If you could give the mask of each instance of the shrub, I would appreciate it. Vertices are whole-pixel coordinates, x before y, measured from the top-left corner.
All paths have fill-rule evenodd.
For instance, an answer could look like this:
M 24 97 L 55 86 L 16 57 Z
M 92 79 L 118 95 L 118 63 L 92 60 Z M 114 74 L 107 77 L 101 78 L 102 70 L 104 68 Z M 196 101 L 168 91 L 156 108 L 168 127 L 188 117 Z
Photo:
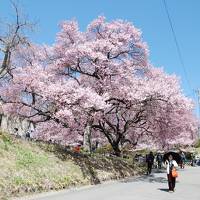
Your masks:
M 113 150 L 111 145 L 109 144 L 105 145 L 104 145 L 98 148 L 97 148 L 95 152 L 101 154 L 109 154 L 113 153 Z
M 195 145 L 196 148 L 200 148 L 200 140 L 199 138 Z
M 9 145 L 13 144 L 12 143 L 11 137 L 9 135 L 2 132 L 0 132 L 0 139 L 2 140 L 4 147 L 4 149 L 8 151 Z

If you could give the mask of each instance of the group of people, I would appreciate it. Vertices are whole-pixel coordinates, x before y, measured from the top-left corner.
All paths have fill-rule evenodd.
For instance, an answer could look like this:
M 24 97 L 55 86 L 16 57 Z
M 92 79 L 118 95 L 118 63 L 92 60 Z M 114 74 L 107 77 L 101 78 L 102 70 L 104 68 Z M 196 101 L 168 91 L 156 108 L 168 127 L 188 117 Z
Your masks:
M 147 155 L 146 155 L 147 171 L 147 175 L 151 174 L 155 159 L 156 159 L 156 166 L 159 170 L 160 169 L 162 168 L 163 158 L 163 157 L 161 153 L 157 153 L 156 158 L 153 153 L 154 152 L 151 152 Z
M 161 169 L 163 164 L 165 164 L 163 159 L 163 155 L 159 152 L 155 155 L 157 156 L 154 156 L 153 152 L 150 152 L 150 153 L 146 155 L 147 171 L 147 175 L 151 174 L 152 169 L 155 163 L 156 160 L 156 168 Z M 179 162 L 180 168 L 184 169 L 186 160 L 186 157 L 184 152 L 180 152 L 179 155 L 180 156 L 180 160 Z
M 18 128 L 14 128 L 13 134 L 18 138 L 23 138 L 29 140 L 31 140 L 33 137 L 33 130 L 32 129 L 28 129 L 25 133 L 26 134 L 21 133 Z
M 174 192 L 175 188 L 177 174 L 176 170 L 178 166 L 178 164 L 176 160 L 174 159 L 172 154 L 169 154 L 166 159 L 164 159 L 162 154 L 158 152 L 156 156 L 154 156 L 153 152 L 150 152 L 147 156 L 146 154 L 147 171 L 147 175 L 149 175 L 151 174 L 155 159 L 156 159 L 156 161 L 157 165 L 156 165 L 158 169 L 161 169 L 163 164 L 166 167 L 167 171 L 167 178 L 168 182 L 169 192 Z M 180 167 L 183 168 L 184 168 L 185 160 L 186 160 L 184 152 L 180 152 Z

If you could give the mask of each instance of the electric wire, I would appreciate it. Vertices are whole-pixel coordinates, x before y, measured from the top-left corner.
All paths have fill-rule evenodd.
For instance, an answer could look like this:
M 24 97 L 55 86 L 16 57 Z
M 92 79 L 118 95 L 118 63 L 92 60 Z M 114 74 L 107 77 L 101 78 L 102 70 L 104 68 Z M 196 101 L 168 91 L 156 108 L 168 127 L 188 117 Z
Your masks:
M 181 65 L 183 70 L 186 81 L 190 90 L 193 91 L 190 80 L 189 80 L 186 68 L 184 62 L 181 51 L 180 46 L 178 42 L 174 27 L 172 22 L 172 18 L 170 16 L 169 10 L 167 5 L 166 0 L 163 0 L 164 7 L 166 12 L 167 16 L 170 26 L 173 36 L 177 51 L 180 62 Z M 193 92 L 192 93 L 193 95 Z

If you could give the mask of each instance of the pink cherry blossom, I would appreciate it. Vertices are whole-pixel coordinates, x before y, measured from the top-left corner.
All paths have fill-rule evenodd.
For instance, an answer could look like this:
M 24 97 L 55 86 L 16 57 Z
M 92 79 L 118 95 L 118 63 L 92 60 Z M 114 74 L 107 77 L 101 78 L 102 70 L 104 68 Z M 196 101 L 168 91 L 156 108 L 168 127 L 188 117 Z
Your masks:
M 179 79 L 176 75 L 167 75 L 162 68 L 157 68 L 149 64 L 147 44 L 142 40 L 141 31 L 128 22 L 120 20 L 109 22 L 103 17 L 99 17 L 90 24 L 85 32 L 80 32 L 77 21 L 65 21 L 60 24 L 61 29 L 57 36 L 55 44 L 51 47 L 47 46 L 30 45 L 28 49 L 21 48 L 15 56 L 13 62 L 17 66 L 13 73 L 13 78 L 5 87 L 1 88 L 1 95 L 4 102 L 3 108 L 5 113 L 24 117 L 36 123 L 35 137 L 65 144 L 70 144 L 84 139 L 85 130 L 90 130 L 91 141 L 98 140 L 101 144 L 110 143 L 116 154 L 120 156 L 120 147 L 129 143 L 134 147 L 149 146 L 166 148 L 175 144 L 192 144 L 196 138 L 198 122 L 193 113 L 194 106 L 192 100 L 185 96 L 181 89 Z

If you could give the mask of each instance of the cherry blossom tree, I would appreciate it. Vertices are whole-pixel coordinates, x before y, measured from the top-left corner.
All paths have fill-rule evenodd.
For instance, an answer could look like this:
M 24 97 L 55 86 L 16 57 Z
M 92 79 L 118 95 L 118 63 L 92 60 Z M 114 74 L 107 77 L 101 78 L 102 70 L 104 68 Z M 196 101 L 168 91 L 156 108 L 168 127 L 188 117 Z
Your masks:
M 27 49 L 19 48 L 14 61 L 16 68 L 13 75 L 13 79 L 7 87 L 1 88 L 2 98 L 4 102 L 4 111 L 14 115 L 18 115 L 27 118 L 37 124 L 36 132 L 36 136 L 45 140 L 52 140 L 64 144 L 68 144 L 80 140 L 87 140 L 91 149 L 91 139 L 97 139 L 104 143 L 110 143 L 116 155 L 120 157 L 121 151 L 120 147 L 127 143 L 131 144 L 133 147 L 145 144 L 165 147 L 170 144 L 180 142 L 183 140 L 189 143 L 193 142 L 195 138 L 196 128 L 198 124 L 192 112 L 193 108 L 193 104 L 191 100 L 185 96 L 181 90 L 178 78 L 174 75 L 168 75 L 161 69 L 149 65 L 148 50 L 146 43 L 142 41 L 141 32 L 130 23 L 125 21 L 119 20 L 107 22 L 104 17 L 99 17 L 90 24 L 85 32 L 80 32 L 76 21 L 65 21 L 61 23 L 61 30 L 57 35 L 56 42 L 52 47 L 32 45 Z

